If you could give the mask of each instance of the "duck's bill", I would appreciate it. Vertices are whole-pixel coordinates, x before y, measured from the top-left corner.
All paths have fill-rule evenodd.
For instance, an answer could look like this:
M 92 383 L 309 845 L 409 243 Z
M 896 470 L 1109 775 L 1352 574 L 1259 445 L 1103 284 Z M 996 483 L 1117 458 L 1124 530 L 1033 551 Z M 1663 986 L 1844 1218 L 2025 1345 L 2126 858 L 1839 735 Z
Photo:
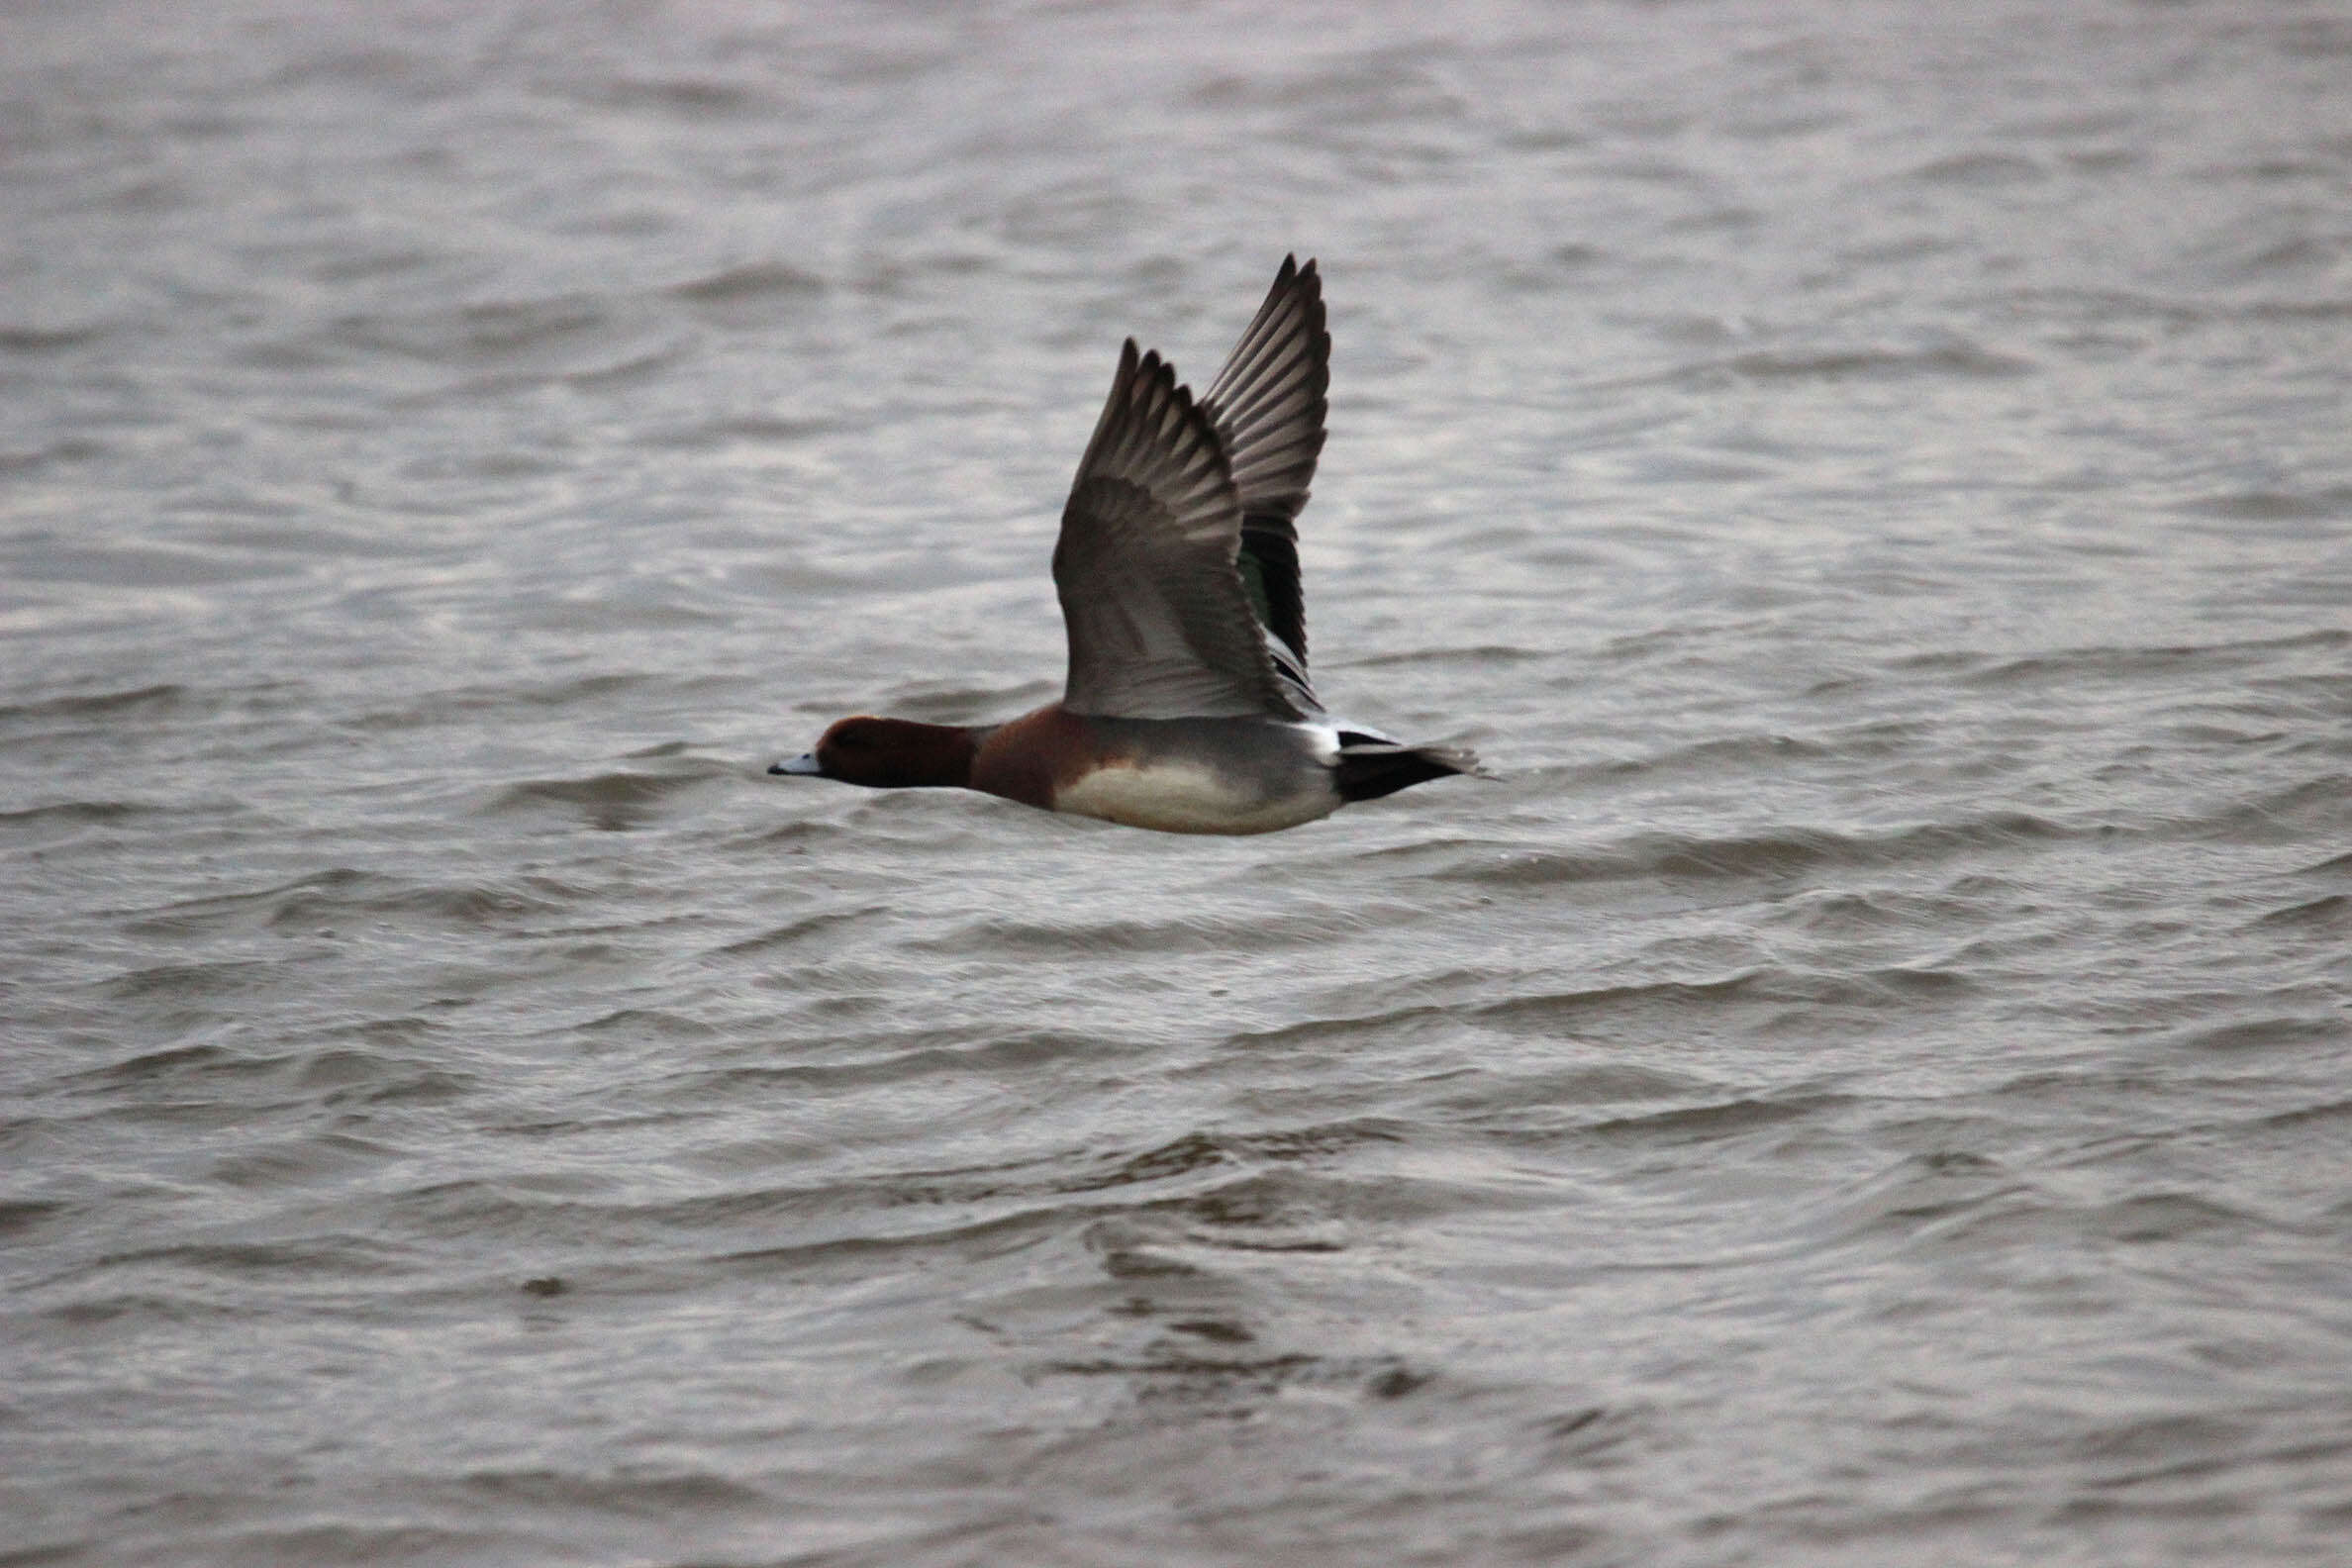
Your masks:
M 767 770 L 770 775 L 795 775 L 816 776 L 822 774 L 822 767 L 814 753 L 806 753 L 797 757 L 775 763 Z

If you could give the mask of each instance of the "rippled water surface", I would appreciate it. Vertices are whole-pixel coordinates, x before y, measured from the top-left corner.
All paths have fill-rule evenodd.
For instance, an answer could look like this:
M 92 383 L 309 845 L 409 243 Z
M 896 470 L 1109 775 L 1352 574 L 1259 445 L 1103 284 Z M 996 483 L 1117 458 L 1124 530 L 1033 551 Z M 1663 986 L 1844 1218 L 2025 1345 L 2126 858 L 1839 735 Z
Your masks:
M 2352 27 L 2335 4 L 1389 6 L 1266 15 L 1254 8 L 354 5 L 12 6 L 0 83 L 0 1563 L 2339 1564 L 2352 1530 Z M 1446 781 L 1258 840 L 1162 837 L 948 792 L 868 793 L 762 773 L 844 711 L 981 723 L 1049 699 L 1063 658 L 1047 564 L 1060 500 L 1127 333 L 1206 378 L 1290 249 L 1322 257 L 1335 347 L 1330 433 L 1303 546 L 1321 689 L 1342 713 L 1486 753 L 1503 782 Z

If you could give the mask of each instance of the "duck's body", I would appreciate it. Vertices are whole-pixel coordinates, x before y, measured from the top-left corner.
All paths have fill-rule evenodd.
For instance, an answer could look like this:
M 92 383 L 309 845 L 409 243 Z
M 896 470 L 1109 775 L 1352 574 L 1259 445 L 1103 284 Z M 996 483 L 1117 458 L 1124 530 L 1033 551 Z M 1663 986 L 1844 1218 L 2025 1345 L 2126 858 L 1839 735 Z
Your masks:
M 1279 831 L 1432 778 L 1479 771 L 1467 750 L 1407 744 L 1325 714 L 1309 684 L 1295 527 L 1323 439 L 1328 343 L 1315 263 L 1286 261 L 1267 300 L 1207 395 L 1196 403 L 1164 361 L 1126 343 L 1118 376 L 1067 502 L 1052 567 L 1069 637 L 1069 671 L 1064 699 L 997 727 L 953 727 L 858 716 L 833 724 L 811 753 L 770 769 L 879 787 L 943 786 L 976 789 L 1035 807 L 1167 832 L 1242 834 Z
M 776 765 L 772 772 L 820 776 L 875 787 L 944 786 L 975 789 L 1038 808 L 1166 832 L 1234 834 L 1274 832 L 1323 818 L 1348 802 L 1377 798 L 1418 782 L 1476 769 L 1468 753 L 1447 748 L 1407 746 L 1372 732 L 1321 723 L 1250 719 L 1143 720 L 1080 716 L 1056 702 L 998 727 L 952 727 L 857 716 L 834 725 L 812 754 Z

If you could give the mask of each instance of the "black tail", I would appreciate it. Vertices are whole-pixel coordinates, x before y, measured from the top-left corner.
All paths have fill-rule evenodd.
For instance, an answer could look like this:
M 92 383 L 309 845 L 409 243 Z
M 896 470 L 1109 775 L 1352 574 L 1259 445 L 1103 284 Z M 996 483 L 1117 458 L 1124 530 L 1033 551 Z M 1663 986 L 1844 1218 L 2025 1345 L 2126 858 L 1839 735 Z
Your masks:
M 1336 788 L 1344 801 L 1357 802 L 1380 798 L 1417 784 L 1452 775 L 1489 776 L 1468 749 L 1432 745 L 1411 746 L 1344 732 L 1335 771 Z

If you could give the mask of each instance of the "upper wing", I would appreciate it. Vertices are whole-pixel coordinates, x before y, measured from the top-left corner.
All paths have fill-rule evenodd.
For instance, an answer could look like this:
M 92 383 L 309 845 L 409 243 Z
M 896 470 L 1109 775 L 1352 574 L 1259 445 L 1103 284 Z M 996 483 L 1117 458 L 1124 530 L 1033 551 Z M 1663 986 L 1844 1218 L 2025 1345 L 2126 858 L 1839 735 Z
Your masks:
M 1277 670 L 1236 564 L 1243 518 L 1242 501 L 1220 433 L 1156 352 L 1139 356 L 1132 339 L 1126 342 L 1110 397 L 1081 462 L 1064 514 L 1052 565 L 1070 646 L 1065 706 L 1079 714 L 1134 718 L 1306 716 Z
M 1307 647 L 1295 520 L 1304 506 L 1326 432 L 1329 342 L 1316 261 L 1298 266 L 1294 255 L 1285 261 L 1263 305 L 1200 403 L 1223 439 L 1243 514 L 1238 565 L 1261 621 L 1295 663 L 1295 676 L 1304 693 Z

